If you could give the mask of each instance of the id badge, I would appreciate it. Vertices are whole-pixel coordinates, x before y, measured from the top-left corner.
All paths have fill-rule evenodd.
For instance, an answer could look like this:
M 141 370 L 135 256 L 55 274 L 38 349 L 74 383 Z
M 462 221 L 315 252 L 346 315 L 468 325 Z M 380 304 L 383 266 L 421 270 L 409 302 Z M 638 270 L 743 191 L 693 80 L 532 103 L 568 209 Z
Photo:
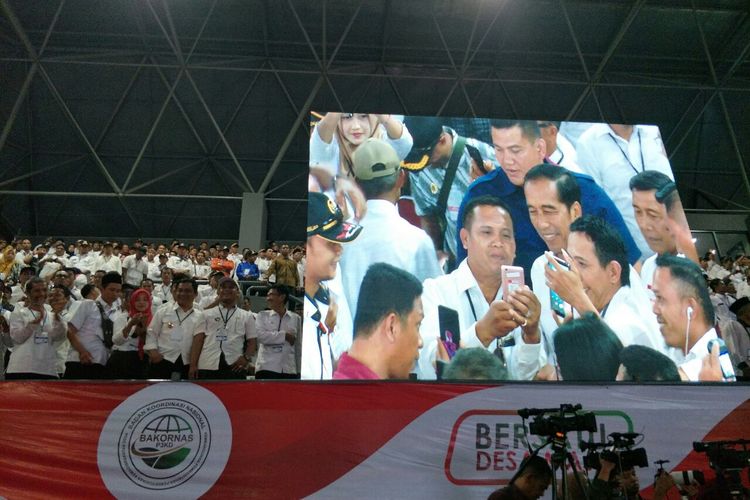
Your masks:
M 216 337 L 217 341 L 222 342 L 226 342 L 228 338 L 228 330 L 223 327 L 218 330 Z
M 269 346 L 272 353 L 281 353 L 283 349 L 283 344 L 271 344 Z
M 181 326 L 176 326 L 171 330 L 170 335 L 170 340 L 174 342 L 181 342 L 183 337 L 183 332 Z
M 37 344 L 48 344 L 49 340 L 48 336 L 46 332 L 41 332 L 43 333 L 38 333 L 34 335 L 34 343 Z

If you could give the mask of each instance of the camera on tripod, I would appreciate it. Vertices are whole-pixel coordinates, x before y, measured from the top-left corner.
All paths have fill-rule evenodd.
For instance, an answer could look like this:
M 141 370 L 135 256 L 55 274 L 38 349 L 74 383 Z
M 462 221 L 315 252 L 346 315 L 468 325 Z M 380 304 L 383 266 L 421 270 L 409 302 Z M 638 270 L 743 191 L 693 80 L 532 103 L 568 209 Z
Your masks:
M 716 474 L 717 482 L 720 492 L 724 497 L 732 499 L 745 499 L 750 498 L 750 492 L 743 486 L 740 474 L 745 469 L 750 467 L 750 440 L 742 439 L 731 441 L 693 442 L 693 449 L 697 452 L 706 453 L 709 460 L 709 464 Z
M 553 436 L 557 434 L 566 434 L 567 432 L 578 431 L 596 432 L 596 419 L 593 412 L 583 411 L 581 405 L 562 404 L 559 408 L 537 409 L 524 409 L 518 410 L 518 414 L 523 418 L 536 417 L 529 424 L 529 432 L 534 435 L 543 436 Z
M 648 466 L 648 460 L 645 448 L 635 448 L 635 442 L 636 438 L 643 435 L 637 433 L 610 433 L 609 440 L 605 443 L 587 442 L 581 442 L 579 446 L 582 451 L 589 451 L 583 459 L 584 466 L 588 469 L 600 469 L 602 459 L 610 462 L 616 464 L 618 471 L 628 470 L 637 467 L 643 468 Z M 599 453 L 598 449 L 602 449 Z

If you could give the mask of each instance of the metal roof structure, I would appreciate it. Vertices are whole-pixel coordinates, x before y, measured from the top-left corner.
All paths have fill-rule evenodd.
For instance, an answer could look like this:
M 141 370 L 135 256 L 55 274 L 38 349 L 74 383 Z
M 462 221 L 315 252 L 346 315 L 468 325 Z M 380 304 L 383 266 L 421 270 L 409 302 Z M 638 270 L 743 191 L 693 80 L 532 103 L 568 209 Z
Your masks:
M 686 208 L 750 211 L 750 122 L 746 117 L 750 102 L 750 1 L 744 0 L 235 0 L 0 0 L 0 224 L 4 233 L 46 236 L 100 235 L 117 237 L 231 239 L 237 237 L 243 191 L 266 194 L 269 240 L 303 240 L 305 215 L 309 111 L 348 110 L 419 115 L 510 117 L 659 124 Z

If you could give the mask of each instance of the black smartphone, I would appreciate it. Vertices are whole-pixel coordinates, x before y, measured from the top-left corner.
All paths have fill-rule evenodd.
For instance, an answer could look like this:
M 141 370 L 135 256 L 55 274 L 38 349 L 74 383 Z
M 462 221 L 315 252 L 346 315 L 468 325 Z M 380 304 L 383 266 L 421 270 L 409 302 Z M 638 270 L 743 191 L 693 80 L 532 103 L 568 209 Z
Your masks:
M 450 358 L 453 358 L 460 347 L 460 328 L 458 312 L 456 310 L 440 305 L 438 307 L 440 336 L 440 340 L 445 348 Z
M 476 162 L 477 166 L 483 174 L 487 174 L 488 170 L 485 168 L 484 161 L 479 151 L 476 147 L 466 144 L 465 147 L 471 158 Z

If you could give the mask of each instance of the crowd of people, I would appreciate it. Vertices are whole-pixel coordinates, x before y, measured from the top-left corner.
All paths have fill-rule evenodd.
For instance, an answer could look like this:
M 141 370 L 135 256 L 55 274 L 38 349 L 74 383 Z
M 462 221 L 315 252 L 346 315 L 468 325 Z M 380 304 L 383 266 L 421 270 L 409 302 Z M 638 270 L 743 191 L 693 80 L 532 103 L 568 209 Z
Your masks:
M 658 128 L 644 125 L 582 124 L 543 121 L 458 119 L 341 113 L 327 113 L 313 127 L 311 143 L 302 374 L 307 379 L 371 378 L 554 380 L 581 381 L 732 381 L 745 373 L 750 353 L 750 259 L 742 255 L 718 257 L 715 250 L 700 258 L 689 229 Z
M 304 248 L 274 243 L 258 251 L 247 249 L 239 253 L 239 244 L 189 245 L 175 241 L 170 244 L 148 244 L 138 239 L 131 245 L 119 242 L 78 240 L 68 246 L 63 240 L 48 240 L 33 247 L 29 238 L 9 242 L 0 240 L 0 288 L 2 295 L 0 318 L 0 345 L 4 351 L 2 372 L 6 379 L 173 379 L 220 378 L 243 379 L 252 374 L 260 378 L 294 378 L 299 376 L 301 320 L 293 299 L 301 293 L 305 266 Z M 252 307 L 252 295 L 265 295 L 264 307 Z

